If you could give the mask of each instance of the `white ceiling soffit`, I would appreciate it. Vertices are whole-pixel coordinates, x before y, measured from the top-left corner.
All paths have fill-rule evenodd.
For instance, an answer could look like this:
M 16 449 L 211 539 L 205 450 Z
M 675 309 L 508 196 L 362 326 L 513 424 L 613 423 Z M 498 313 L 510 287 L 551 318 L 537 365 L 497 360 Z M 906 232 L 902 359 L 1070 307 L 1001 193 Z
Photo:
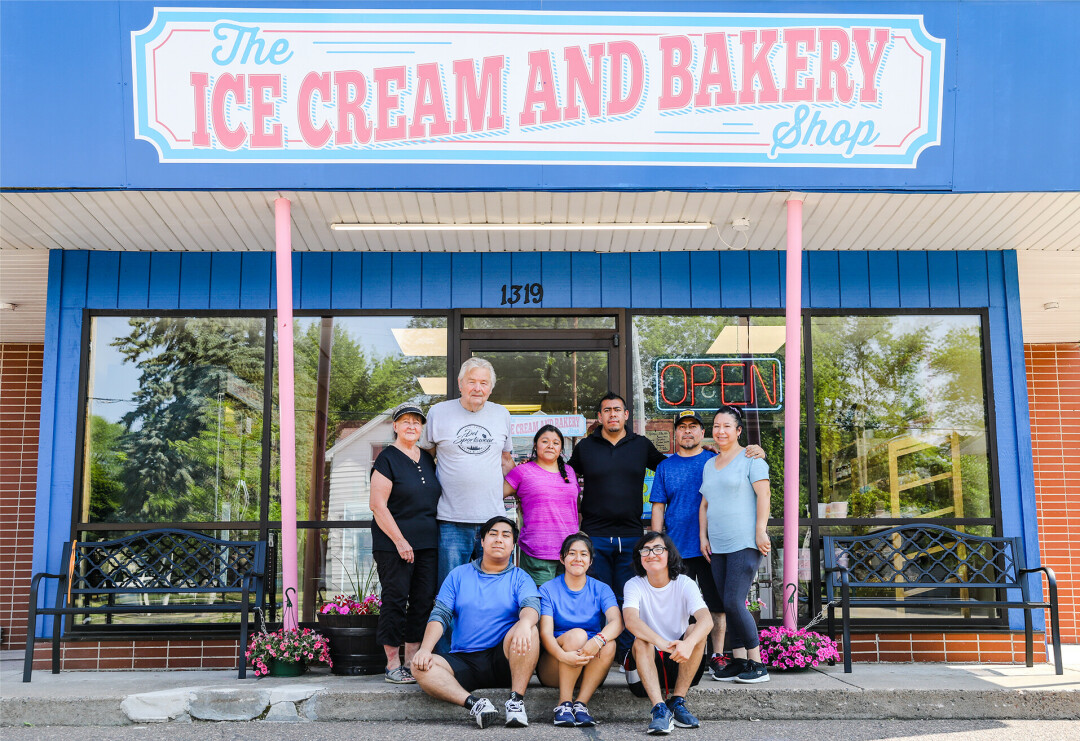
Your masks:
M 0 302 L 15 304 L 15 310 L 0 310 L 0 343 L 39 343 L 43 341 L 45 322 L 48 269 L 48 252 L 44 250 L 20 250 L 0 249 Z
M 66 249 L 224 251 L 272 250 L 274 237 L 273 200 L 283 195 L 292 201 L 294 251 L 433 251 L 440 252 L 593 251 L 600 252 L 739 249 L 785 249 L 785 193 L 591 192 L 587 193 L 515 192 L 436 193 L 432 192 L 91 191 L 87 192 L 7 192 L 0 194 L 0 247 L 19 249 Z M 979 249 L 1070 251 L 1080 250 L 1080 193 L 924 194 L 812 193 L 804 195 L 804 245 L 807 250 L 890 249 L 964 250 Z M 330 230 L 330 223 L 534 223 L 697 222 L 712 222 L 718 228 L 705 231 L 350 232 Z M 735 218 L 748 218 L 750 230 L 739 233 L 730 227 Z
M 1028 251 L 1018 253 L 1018 269 L 1024 343 L 1047 343 L 1080 342 L 1080 251 L 1057 253 Z

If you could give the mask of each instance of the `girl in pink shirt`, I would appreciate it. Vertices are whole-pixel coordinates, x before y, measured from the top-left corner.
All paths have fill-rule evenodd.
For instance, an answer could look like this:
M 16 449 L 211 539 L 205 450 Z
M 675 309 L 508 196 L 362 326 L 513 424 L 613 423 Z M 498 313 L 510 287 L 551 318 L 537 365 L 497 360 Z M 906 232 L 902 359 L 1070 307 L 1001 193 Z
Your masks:
M 519 544 L 521 552 L 520 565 L 533 579 L 538 587 L 556 576 L 561 544 L 566 537 L 579 529 L 578 501 L 579 491 L 576 474 L 562 459 L 563 437 L 559 429 L 551 425 L 545 425 L 539 429 L 534 437 L 534 446 L 529 462 L 516 467 L 507 474 L 504 489 L 505 496 L 515 495 L 520 502 L 522 511 L 522 526 Z

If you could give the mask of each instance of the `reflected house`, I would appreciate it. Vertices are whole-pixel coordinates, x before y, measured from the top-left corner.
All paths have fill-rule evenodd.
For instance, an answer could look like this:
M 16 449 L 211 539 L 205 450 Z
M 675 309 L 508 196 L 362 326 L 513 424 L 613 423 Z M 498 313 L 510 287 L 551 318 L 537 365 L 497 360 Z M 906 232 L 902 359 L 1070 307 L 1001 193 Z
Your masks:
M 326 452 L 325 459 L 330 466 L 327 502 L 328 520 L 333 521 L 370 519 L 370 472 L 375 458 L 392 440 L 391 410 L 386 410 L 340 439 Z M 328 530 L 324 587 L 329 595 L 341 593 L 352 594 L 368 583 L 369 567 L 361 565 L 371 560 L 371 533 L 367 528 L 345 529 L 332 528 Z

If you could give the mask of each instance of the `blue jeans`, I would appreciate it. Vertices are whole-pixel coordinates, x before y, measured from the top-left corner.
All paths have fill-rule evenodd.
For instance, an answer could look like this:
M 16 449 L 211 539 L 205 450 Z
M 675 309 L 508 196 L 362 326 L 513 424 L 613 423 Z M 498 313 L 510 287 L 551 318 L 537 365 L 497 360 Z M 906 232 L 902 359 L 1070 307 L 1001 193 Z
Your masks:
M 480 552 L 480 542 L 479 531 L 482 524 L 444 522 L 439 520 L 438 584 L 440 588 L 444 580 L 453 569 L 478 557 Z
M 592 538 L 595 550 L 595 557 L 589 571 L 590 576 L 612 587 L 621 610 L 623 599 L 624 584 L 635 575 L 634 566 L 635 555 L 632 549 L 639 537 L 612 537 L 596 536 Z M 618 637 L 617 654 L 620 659 L 629 649 L 633 642 L 633 636 L 627 629 Z
M 438 553 L 437 594 L 451 570 L 474 559 L 480 555 L 480 532 L 481 524 L 445 522 L 438 521 L 440 538 Z M 452 629 L 445 632 L 436 645 L 436 651 L 449 654 Z

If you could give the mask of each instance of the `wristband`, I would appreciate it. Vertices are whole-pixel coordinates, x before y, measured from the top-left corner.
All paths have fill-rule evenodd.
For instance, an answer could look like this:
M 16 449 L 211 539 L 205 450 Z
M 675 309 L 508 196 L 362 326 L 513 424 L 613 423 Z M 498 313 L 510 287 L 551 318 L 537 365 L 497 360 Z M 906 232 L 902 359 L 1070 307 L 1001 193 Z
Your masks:
M 601 633 L 597 633 L 592 638 L 597 640 L 602 650 L 606 645 L 607 641 Z

